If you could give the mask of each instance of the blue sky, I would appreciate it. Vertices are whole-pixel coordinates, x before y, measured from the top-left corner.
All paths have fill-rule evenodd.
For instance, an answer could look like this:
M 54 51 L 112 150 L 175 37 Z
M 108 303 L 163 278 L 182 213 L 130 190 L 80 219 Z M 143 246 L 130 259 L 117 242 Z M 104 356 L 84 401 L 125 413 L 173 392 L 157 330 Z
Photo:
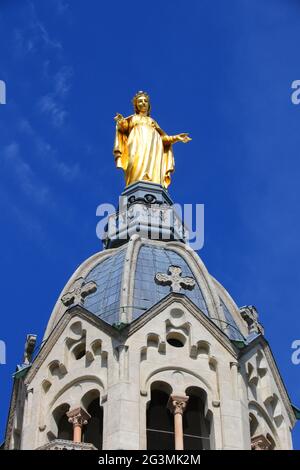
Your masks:
M 205 203 L 205 244 L 200 253 L 209 270 L 227 289 L 239 305 L 252 304 L 256 306 L 292 401 L 300 406 L 300 367 L 291 363 L 291 343 L 300 337 L 298 300 L 300 247 L 299 243 L 300 107 L 291 103 L 291 82 L 300 78 L 299 59 L 300 3 L 296 0 L 191 0 L 185 2 L 174 0 L 115 2 L 51 0 L 2 0 L 0 4 L 0 78 L 7 84 L 7 104 L 0 106 L 0 156 L 1 266 L 2 284 L 0 338 L 7 344 L 7 365 L 0 365 L 1 396 L 0 437 L 4 432 L 14 368 L 21 361 L 26 333 L 36 333 L 41 339 L 53 306 L 63 286 L 78 265 L 102 246 L 96 236 L 96 207 L 103 202 L 115 203 L 123 187 L 122 173 L 115 171 L 112 153 L 115 113 L 131 114 L 131 97 L 137 90 L 146 89 L 152 97 L 152 115 L 168 133 L 189 132 L 193 139 L 187 146 L 179 144 L 175 147 L 176 170 L 170 192 L 176 203 Z M 294 447 L 300 449 L 300 425 L 294 432 Z

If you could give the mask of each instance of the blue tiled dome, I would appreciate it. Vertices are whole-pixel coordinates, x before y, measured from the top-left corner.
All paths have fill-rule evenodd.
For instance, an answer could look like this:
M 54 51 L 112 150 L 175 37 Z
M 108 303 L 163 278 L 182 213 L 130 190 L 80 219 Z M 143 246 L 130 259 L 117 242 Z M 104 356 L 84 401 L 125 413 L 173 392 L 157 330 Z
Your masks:
M 134 319 L 140 316 L 140 310 L 149 308 L 170 293 L 170 287 L 156 284 L 154 280 L 156 273 L 167 273 L 168 269 L 171 265 L 178 266 L 182 269 L 182 277 L 194 277 L 193 274 L 185 260 L 177 253 L 169 249 L 159 248 L 149 245 L 145 245 L 140 248 L 137 260 L 137 265 L 135 275 L 134 293 L 133 297 L 134 313 Z M 208 310 L 202 293 L 197 283 L 193 290 L 183 290 L 184 294 L 188 296 L 207 316 Z
M 223 329 L 226 334 L 230 339 L 238 341 L 243 341 L 244 337 L 239 330 L 237 325 L 233 317 L 228 308 L 221 298 L 220 299 L 220 304 L 223 310 L 224 316 L 227 323 L 223 325 Z
M 85 281 L 94 281 L 97 285 L 97 291 L 92 295 L 88 296 L 85 302 L 85 308 L 101 318 L 103 320 L 110 324 L 119 323 L 120 298 L 121 284 L 124 265 L 125 249 L 124 249 L 106 259 L 93 268 L 87 276 Z
M 86 298 L 85 308 L 111 325 L 119 323 L 121 310 L 127 313 L 127 309 L 132 309 L 132 321 L 138 318 L 146 311 L 170 293 L 170 286 L 155 283 L 155 274 L 160 273 L 167 274 L 170 266 L 179 266 L 182 271 L 182 277 L 191 277 L 197 279 L 185 258 L 172 248 L 150 244 L 142 244 L 139 249 L 135 265 L 135 273 L 125 283 L 132 282 L 131 289 L 133 295 L 128 305 L 120 307 L 122 284 L 125 261 L 126 247 L 113 253 L 94 267 L 86 277 L 86 281 L 94 281 L 97 285 L 97 291 Z M 220 297 L 220 302 L 225 320 L 222 324 L 222 329 L 231 340 L 244 340 L 230 310 Z M 205 315 L 210 316 L 209 310 L 204 298 L 201 288 L 197 282 L 193 290 L 181 290 Z
M 155 276 L 157 272 L 167 273 L 170 266 L 173 265 L 179 266 L 182 270 L 182 276 L 194 277 L 192 272 L 187 263 L 178 253 L 173 250 L 146 245 L 142 245 L 138 254 L 135 272 L 134 283 L 134 292 L 131 304 L 133 308 L 133 320 L 139 317 L 148 309 L 170 293 L 170 286 L 158 285 L 155 281 Z M 124 249 L 106 259 L 93 268 L 86 277 L 86 281 L 94 281 L 97 285 L 97 291 L 93 294 L 87 297 L 84 307 L 110 324 L 118 323 L 120 310 L 120 295 L 126 249 Z M 203 295 L 197 282 L 195 287 L 192 291 L 186 290 L 183 292 L 208 316 L 208 310 Z

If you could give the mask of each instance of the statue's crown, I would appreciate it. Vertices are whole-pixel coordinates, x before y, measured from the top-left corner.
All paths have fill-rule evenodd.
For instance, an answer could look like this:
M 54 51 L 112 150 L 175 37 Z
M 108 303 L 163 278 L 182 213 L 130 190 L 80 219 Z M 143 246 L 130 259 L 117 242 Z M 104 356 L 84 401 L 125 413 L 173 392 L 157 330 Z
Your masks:
M 147 92 L 142 91 L 138 91 L 134 96 L 132 100 L 132 102 L 135 106 L 135 103 L 138 97 L 143 96 L 147 97 L 147 98 L 150 102 L 150 98 Z

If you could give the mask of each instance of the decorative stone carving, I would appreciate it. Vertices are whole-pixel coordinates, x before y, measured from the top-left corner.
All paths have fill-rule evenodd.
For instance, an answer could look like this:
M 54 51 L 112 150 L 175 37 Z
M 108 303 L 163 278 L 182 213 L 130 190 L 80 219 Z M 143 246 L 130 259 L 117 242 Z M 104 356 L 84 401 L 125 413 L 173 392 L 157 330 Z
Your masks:
M 90 415 L 84 410 L 80 407 L 77 408 L 71 411 L 67 412 L 67 415 L 69 419 L 68 421 L 74 425 L 72 426 L 81 426 L 81 427 L 87 424 L 89 419 L 90 419 Z
M 26 340 L 24 351 L 24 355 L 23 362 L 25 364 L 30 364 L 32 359 L 32 357 L 34 350 L 37 338 L 37 336 L 32 334 L 28 334 Z
M 84 278 L 80 277 L 75 281 L 70 290 L 70 291 L 63 295 L 61 299 L 62 303 L 67 306 L 76 305 L 76 304 L 83 305 L 85 298 L 93 293 L 97 291 L 97 286 L 95 282 L 91 281 L 89 282 L 85 282 Z
M 73 424 L 73 441 L 77 443 L 81 443 L 82 431 L 82 427 L 88 423 L 88 421 L 91 417 L 87 412 L 80 407 L 77 408 L 72 410 L 68 412 L 67 413 L 67 417 L 69 418 L 69 422 Z
M 192 290 L 195 286 L 195 280 L 190 277 L 181 277 L 182 271 L 181 267 L 171 265 L 168 269 L 169 274 L 159 273 L 155 274 L 155 280 L 158 284 L 165 285 L 170 285 L 171 291 L 174 292 L 180 292 L 182 288 Z
M 187 396 L 181 396 L 171 395 L 168 403 L 168 407 L 170 410 L 174 415 L 179 413 L 179 414 L 183 415 L 183 413 L 186 407 L 189 397 Z
M 56 439 L 51 442 L 46 444 L 43 446 L 37 448 L 36 450 L 97 450 L 93 444 L 89 443 L 75 443 L 72 441 L 64 440 L 60 439 Z
M 252 437 L 251 442 L 251 449 L 254 450 L 272 450 L 273 448 L 273 443 L 269 440 L 263 435 L 260 435 Z
M 247 323 L 249 334 L 254 333 L 264 334 L 264 330 L 263 326 L 259 323 L 258 318 L 258 313 L 255 307 L 253 306 L 245 306 L 240 308 L 240 313 L 244 321 Z
M 185 396 L 171 395 L 168 403 L 168 407 L 174 415 L 174 421 L 175 443 L 175 450 L 184 450 L 183 433 L 183 423 L 182 419 L 183 417 L 183 413 L 186 407 L 189 397 Z
M 159 185 L 143 181 L 139 181 L 126 188 L 119 199 L 119 209 L 116 213 L 109 215 L 107 225 L 104 230 L 103 239 L 106 248 L 110 248 L 127 242 L 130 238 L 138 233 L 142 238 L 151 238 L 151 240 L 179 240 L 184 242 L 189 238 L 188 231 L 177 213 L 176 208 L 166 191 Z

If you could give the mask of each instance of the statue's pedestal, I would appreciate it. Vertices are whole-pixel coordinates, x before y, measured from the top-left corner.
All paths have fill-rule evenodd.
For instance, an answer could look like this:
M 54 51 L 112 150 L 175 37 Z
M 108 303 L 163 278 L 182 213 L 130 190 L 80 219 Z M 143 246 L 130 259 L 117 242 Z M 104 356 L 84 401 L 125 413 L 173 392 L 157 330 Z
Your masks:
M 150 239 L 167 241 L 174 240 L 185 242 L 187 237 L 187 233 L 180 216 L 176 213 L 174 205 L 167 191 L 160 185 L 148 182 L 141 181 L 128 186 L 121 195 L 119 207 L 117 212 L 109 217 L 104 236 L 103 241 L 105 248 L 110 248 L 119 246 L 128 241 L 133 234 L 138 233 L 141 237 Z

